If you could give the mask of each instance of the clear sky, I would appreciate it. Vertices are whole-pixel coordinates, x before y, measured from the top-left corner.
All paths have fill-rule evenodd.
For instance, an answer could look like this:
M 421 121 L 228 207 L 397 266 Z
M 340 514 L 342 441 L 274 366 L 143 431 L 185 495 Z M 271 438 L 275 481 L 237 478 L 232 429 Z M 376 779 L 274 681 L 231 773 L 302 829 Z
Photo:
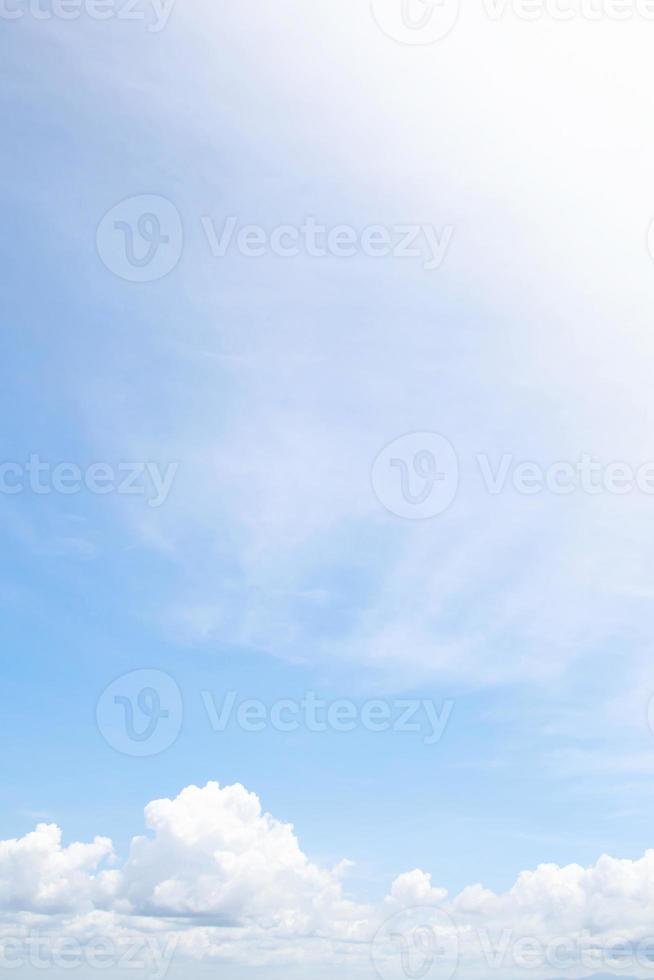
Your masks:
M 37 928 L 48 936 L 174 936 L 173 976 L 395 977 L 405 976 L 387 949 L 367 955 L 380 923 L 418 906 L 453 917 L 460 938 L 473 920 L 544 937 L 583 932 L 605 949 L 623 935 L 641 941 L 654 908 L 653 807 L 654 742 L 647 720 L 652 690 L 654 452 L 652 395 L 654 267 L 647 234 L 654 215 L 654 23 L 642 3 L 617 20 L 611 4 L 571 4 L 567 20 L 549 3 L 528 19 L 518 2 L 432 8 L 417 0 L 402 22 L 399 0 L 178 1 L 129 7 L 121 0 L 59 8 L 2 0 L 2 221 L 0 588 L 4 682 L 0 802 L 0 920 L 5 941 Z M 614 971 L 574 961 L 569 970 L 547 961 L 539 977 Z M 476 951 L 463 956 L 462 975 L 487 976 Z M 43 975 L 22 952 L 18 975 Z M 647 957 L 629 973 L 648 976 Z

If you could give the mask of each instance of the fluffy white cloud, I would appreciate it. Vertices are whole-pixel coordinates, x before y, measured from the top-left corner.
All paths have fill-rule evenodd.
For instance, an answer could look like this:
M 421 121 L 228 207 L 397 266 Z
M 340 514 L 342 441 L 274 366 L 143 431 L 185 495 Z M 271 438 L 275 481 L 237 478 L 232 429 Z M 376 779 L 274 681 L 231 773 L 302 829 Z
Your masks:
M 391 892 L 387 900 L 389 904 L 395 903 L 400 907 L 408 907 L 420 905 L 435 905 L 444 901 L 447 897 L 447 890 L 440 888 L 433 888 L 431 882 L 431 875 L 417 869 L 402 874 L 396 878 L 392 885 Z
M 91 844 L 75 843 L 62 848 L 60 830 L 56 825 L 39 824 L 33 832 L 20 839 L 0 840 L 0 909 L 27 910 L 46 913 L 79 910 L 99 902 L 110 885 L 111 874 L 95 874 L 100 863 L 113 856 L 112 842 L 106 838 L 97 836 Z
M 174 799 L 155 800 L 144 809 L 149 836 L 135 837 L 123 866 L 109 871 L 103 866 L 114 855 L 108 838 L 62 847 L 60 829 L 43 824 L 22 839 L 0 842 L 0 900 L 4 913 L 1 944 L 37 925 L 45 935 L 88 941 L 97 936 L 108 937 L 120 948 L 127 942 L 141 942 L 143 955 L 170 958 L 173 948 L 181 958 L 223 960 L 243 964 L 341 964 L 344 970 L 367 972 L 370 946 L 382 925 L 390 919 L 389 936 L 409 930 L 414 910 L 419 909 L 421 927 L 450 928 L 459 948 L 462 976 L 479 976 L 491 966 L 508 974 L 525 968 L 524 943 L 538 944 L 529 969 L 540 976 L 589 972 L 589 956 L 597 968 L 606 967 L 617 943 L 633 943 L 618 965 L 644 976 L 652 967 L 641 945 L 654 933 L 654 849 L 635 861 L 602 856 L 592 867 L 544 865 L 521 873 L 510 890 L 500 895 L 474 883 L 452 899 L 419 868 L 396 877 L 387 896 L 371 907 L 346 898 L 342 880 L 347 861 L 332 869 L 320 868 L 303 853 L 292 826 L 264 813 L 258 797 L 239 784 L 224 787 L 212 781 L 204 787 L 188 786 Z M 562 940 L 567 951 L 561 961 Z
M 620 934 L 636 938 L 654 934 L 654 850 L 648 850 L 640 860 L 616 859 L 603 854 L 593 867 L 585 868 L 575 864 L 562 867 L 552 864 L 545 864 L 532 871 L 523 871 L 509 892 L 499 896 L 475 886 L 466 889 L 454 900 L 453 909 L 466 915 L 477 915 L 489 921 L 501 921 L 532 930 L 531 935 L 546 936 L 582 933 L 609 941 Z
M 142 914 L 185 916 L 214 916 L 218 923 L 235 926 L 253 922 L 265 927 L 292 933 L 312 932 L 349 915 L 350 909 L 342 895 L 341 877 L 346 865 L 327 871 L 312 863 L 301 850 L 292 826 L 263 813 L 258 797 L 238 784 L 222 788 L 212 781 L 203 788 L 188 786 L 175 800 L 163 799 L 150 803 L 145 810 L 146 823 L 154 837 L 136 837 L 121 876 L 118 907 Z

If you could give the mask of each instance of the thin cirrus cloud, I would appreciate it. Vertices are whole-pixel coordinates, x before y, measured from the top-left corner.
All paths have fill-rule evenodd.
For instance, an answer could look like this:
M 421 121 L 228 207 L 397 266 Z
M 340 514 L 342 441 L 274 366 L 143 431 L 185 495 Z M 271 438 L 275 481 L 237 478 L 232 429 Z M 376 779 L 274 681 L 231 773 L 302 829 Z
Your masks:
M 98 375 L 80 379 L 76 393 L 92 443 L 110 452 L 118 442 L 138 458 L 173 457 L 181 463 L 175 491 L 162 509 L 125 516 L 136 541 L 174 558 L 178 572 L 172 595 L 155 581 L 150 599 L 157 627 L 182 643 L 238 644 L 284 656 L 364 663 L 376 670 L 451 677 L 481 685 L 559 677 L 590 654 L 601 657 L 620 633 L 623 655 L 638 671 L 647 630 L 648 497 L 493 497 L 484 490 L 476 456 L 483 452 L 496 468 L 504 454 L 546 465 L 591 452 L 608 463 L 625 458 L 635 466 L 649 458 L 650 387 L 642 356 L 650 349 L 644 325 L 654 281 L 645 243 L 650 172 L 638 167 L 623 181 L 619 148 L 647 138 L 638 123 L 650 100 L 637 24 L 627 24 L 617 42 L 599 25 L 590 44 L 582 24 L 494 23 L 470 10 L 448 40 L 427 52 L 408 51 L 378 34 L 363 5 L 344 20 L 331 4 L 300 11 L 289 1 L 271 11 L 180 9 L 162 37 L 171 61 L 144 60 L 161 83 L 178 91 L 169 107 L 173 136 L 154 128 L 149 138 L 183 165 L 197 159 L 192 185 L 162 168 L 158 184 L 184 210 L 188 245 L 175 282 L 194 315 L 175 326 L 168 320 L 141 340 L 143 357 L 158 358 L 157 397 L 165 387 L 167 427 L 162 433 L 157 399 L 151 412 L 128 389 L 97 396 Z M 227 200 L 243 221 L 293 221 L 315 212 L 329 223 L 399 219 L 452 223 L 456 231 L 444 266 L 432 274 L 407 266 L 392 273 L 378 260 L 284 262 L 236 257 L 217 267 L 202 239 L 200 215 L 226 216 Z M 382 446 L 403 433 L 423 429 L 446 433 L 460 454 L 462 477 L 458 498 L 449 513 L 415 527 L 388 516 L 370 491 L 370 466 Z M 252 145 L 236 123 L 245 106 L 260 121 L 280 98 L 289 106 L 289 125 L 263 130 L 269 184 L 258 189 Z M 220 36 L 239 53 L 206 72 L 207 38 Z M 492 83 L 483 91 L 466 83 L 472 54 L 487 66 Z M 241 174 L 225 168 L 224 132 L 231 133 L 246 164 Z M 179 37 L 198 57 L 179 74 Z M 234 107 L 223 97 L 229 80 L 244 102 Z M 300 175 L 320 158 L 316 180 L 300 184 Z M 580 80 L 587 99 L 581 124 L 577 110 Z M 144 91 L 141 111 L 148 112 L 156 93 Z M 310 91 L 310 108 L 291 94 Z M 408 177 L 400 182 L 387 176 L 405 167 Z M 362 183 L 363 163 L 377 161 Z M 276 57 L 284 41 L 284 74 Z M 335 295 L 326 268 L 342 288 Z M 261 287 L 241 290 L 244 279 Z

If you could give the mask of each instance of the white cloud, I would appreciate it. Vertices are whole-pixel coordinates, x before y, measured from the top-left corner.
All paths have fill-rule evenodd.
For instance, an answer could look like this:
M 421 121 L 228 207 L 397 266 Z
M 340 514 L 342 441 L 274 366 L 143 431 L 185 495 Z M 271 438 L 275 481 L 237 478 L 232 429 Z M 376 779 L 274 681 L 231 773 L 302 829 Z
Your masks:
M 397 877 L 393 883 L 387 901 L 390 905 L 394 903 L 401 907 L 407 907 L 423 905 L 436 905 L 445 901 L 447 897 L 447 889 L 433 888 L 431 882 L 431 876 L 418 869 L 412 871 L 404 873 Z
M 550 462 L 587 452 L 636 464 L 651 455 L 650 311 L 654 297 L 654 267 L 646 251 L 646 229 L 652 214 L 651 137 L 641 124 L 651 113 L 652 65 L 642 19 L 613 23 L 489 20 L 482 4 L 467 6 L 452 36 L 422 51 L 395 44 L 378 31 L 368 5 L 282 0 L 269 9 L 249 0 L 226 10 L 204 0 L 174 13 L 165 60 L 133 34 L 131 55 L 114 75 L 102 58 L 101 91 L 134 89 L 142 75 L 158 81 L 141 93 L 136 118 L 165 120 L 155 158 L 177 161 L 170 182 L 164 167 L 159 184 L 184 211 L 189 243 L 174 285 L 184 313 L 152 307 L 153 329 L 142 353 L 129 333 L 129 360 L 158 364 L 149 394 L 117 386 L 111 362 L 104 378 L 95 361 L 72 382 L 98 459 L 128 450 L 135 459 L 177 459 L 181 464 L 174 494 L 158 512 L 127 515 L 139 545 L 164 550 L 180 574 L 170 587 L 155 576 L 146 603 L 159 627 L 183 643 L 241 644 L 292 658 L 355 659 L 409 681 L 430 674 L 478 684 L 557 678 L 616 635 L 623 637 L 623 660 L 639 660 L 638 642 L 649 643 L 650 499 L 488 499 L 464 465 L 460 497 L 448 514 L 414 529 L 383 513 L 370 490 L 370 465 L 382 446 L 406 431 L 437 429 L 453 440 L 465 464 L 477 452 Z M 445 267 L 429 277 L 404 262 L 213 261 L 201 243 L 200 214 L 231 214 L 266 225 L 300 221 L 308 212 L 329 223 L 413 220 L 457 225 Z M 99 84 L 94 69 L 71 58 L 69 85 Z M 71 198 L 62 209 L 62 235 L 80 206 Z M 114 195 L 114 183 L 98 160 L 98 182 Z M 267 160 L 265 187 L 251 160 Z M 125 360 L 118 335 L 108 356 Z M 178 93 L 172 104 L 160 105 L 161 90 Z M 88 59 L 98 41 L 96 35 L 80 48 Z M 238 108 L 224 93 L 239 90 Z
M 328 965 L 337 961 L 365 975 L 371 941 L 384 921 L 400 922 L 412 908 L 450 917 L 457 931 L 463 976 L 480 976 L 496 957 L 504 973 L 520 972 L 521 943 L 527 938 L 540 945 L 543 961 L 539 977 L 553 969 L 547 958 L 563 939 L 574 946 L 567 970 L 573 975 L 593 957 L 604 966 L 616 942 L 638 943 L 651 937 L 654 918 L 654 849 L 636 861 L 603 856 L 592 867 L 545 865 L 521 873 L 510 890 L 499 895 L 475 883 L 450 899 L 446 889 L 432 885 L 431 875 L 418 869 L 397 876 L 387 896 L 371 906 L 348 899 L 342 882 L 347 862 L 331 869 L 321 868 L 303 853 L 292 827 L 263 812 L 258 797 L 239 784 L 224 787 L 212 782 L 203 787 L 188 786 L 176 798 L 153 801 L 144 809 L 149 836 L 134 838 L 127 860 L 117 870 L 101 870 L 112 854 L 111 842 L 104 838 L 63 847 L 57 827 L 42 825 L 22 839 L 0 842 L 0 894 L 4 911 L 2 935 L 17 936 L 36 926 L 45 934 L 74 936 L 78 941 L 104 935 L 119 943 L 138 936 L 146 946 L 151 938 L 183 958 L 215 959 L 246 964 Z M 622 961 L 634 968 L 632 954 Z
M 175 916 L 212 916 L 225 925 L 240 926 L 251 923 L 283 933 L 299 934 L 313 933 L 349 914 L 348 904 L 343 899 L 341 881 L 344 865 L 328 871 L 312 863 L 301 850 L 292 826 L 263 813 L 258 797 L 238 784 L 222 788 L 212 781 L 202 788 L 192 786 L 183 790 L 175 800 L 155 800 L 145 808 L 146 823 L 154 837 L 136 837 L 121 875 L 117 906 L 136 913 Z
M 97 836 L 91 844 L 75 843 L 62 848 L 60 828 L 51 824 L 39 824 L 33 832 L 20 839 L 0 841 L 0 909 L 53 913 L 82 910 L 101 900 L 110 882 L 110 873 L 96 875 L 99 865 L 113 856 L 112 842 L 106 838 Z

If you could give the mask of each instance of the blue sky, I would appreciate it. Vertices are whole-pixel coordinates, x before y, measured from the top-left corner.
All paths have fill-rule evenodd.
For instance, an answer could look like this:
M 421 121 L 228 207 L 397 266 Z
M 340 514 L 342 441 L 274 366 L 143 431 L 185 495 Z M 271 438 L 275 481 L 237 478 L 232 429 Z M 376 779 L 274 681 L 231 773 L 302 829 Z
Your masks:
M 464 9 L 450 34 L 430 45 L 403 44 L 383 33 L 366 3 L 215 4 L 177 1 L 160 31 L 148 30 L 155 7 L 136 8 L 146 19 L 36 17 L 30 8 L 2 25 L 2 404 L 1 462 L 23 467 L 34 454 L 50 465 L 152 467 L 175 476 L 160 507 L 145 493 L 0 494 L 2 646 L 6 653 L 0 838 L 13 848 L 40 823 L 62 828 L 63 845 L 112 838 L 118 884 L 100 861 L 57 907 L 43 906 L 50 865 L 28 875 L 36 890 L 0 891 L 4 937 L 31 924 L 78 933 L 91 907 L 122 930 L 188 913 L 220 920 L 225 911 L 203 893 L 161 900 L 177 870 L 144 897 L 129 858 L 150 801 L 176 800 L 149 834 L 183 838 L 185 787 L 242 784 L 276 820 L 293 826 L 303 854 L 324 876 L 344 858 L 352 861 L 327 924 L 301 919 L 315 889 L 328 909 L 336 880 L 311 873 L 281 911 L 256 904 L 277 878 L 224 907 L 249 925 L 238 951 L 213 951 L 229 980 L 267 969 L 320 977 L 333 961 L 304 950 L 307 935 L 365 944 L 384 918 L 416 905 L 469 914 L 454 897 L 477 883 L 512 902 L 520 873 L 554 864 L 546 907 L 573 865 L 592 868 L 603 854 L 637 863 L 652 844 L 651 623 L 651 494 L 635 486 L 624 492 L 521 492 L 516 466 L 572 465 L 589 453 L 603 472 L 619 463 L 635 471 L 653 461 L 650 318 L 654 270 L 646 236 L 654 214 L 650 23 L 637 13 L 626 21 L 489 16 L 487 6 Z M 427 746 L 420 731 L 346 732 L 212 730 L 201 692 L 220 702 L 230 690 L 268 706 L 314 692 L 328 701 L 421 700 L 453 707 L 441 739 Z M 427 238 L 418 257 L 351 255 L 212 254 L 206 222 L 220 230 L 231 215 L 240 227 L 301 229 L 309 216 L 328 228 L 430 228 L 443 245 L 442 263 L 425 269 Z M 172 677 L 184 702 L 177 735 L 167 750 L 139 758 L 115 750 L 95 711 L 107 685 L 140 669 Z M 412 433 L 437 433 L 453 447 L 460 471 L 451 506 L 420 521 L 393 513 L 397 485 L 375 486 L 373 464 L 383 449 Z M 163 277 L 139 283 L 115 274 L 104 250 L 122 201 L 168 201 L 182 224 L 173 235 L 174 267 Z M 225 808 L 250 813 L 243 799 L 206 791 L 192 806 L 207 809 L 207 856 Z M 607 899 L 622 888 L 609 872 L 605 915 L 640 939 L 642 923 Z M 208 971 L 191 929 L 172 969 Z M 577 926 L 606 942 L 597 900 Z M 398 887 L 392 882 L 417 868 L 433 889 Z M 508 476 L 500 492 L 490 493 L 483 472 L 498 473 L 504 457 Z M 532 911 L 546 935 L 554 929 L 537 893 Z M 266 834 L 246 851 L 270 865 Z M 305 924 L 289 958 L 290 917 Z M 375 976 L 365 958 L 350 964 L 352 975 Z M 267 962 L 261 937 L 283 947 Z

